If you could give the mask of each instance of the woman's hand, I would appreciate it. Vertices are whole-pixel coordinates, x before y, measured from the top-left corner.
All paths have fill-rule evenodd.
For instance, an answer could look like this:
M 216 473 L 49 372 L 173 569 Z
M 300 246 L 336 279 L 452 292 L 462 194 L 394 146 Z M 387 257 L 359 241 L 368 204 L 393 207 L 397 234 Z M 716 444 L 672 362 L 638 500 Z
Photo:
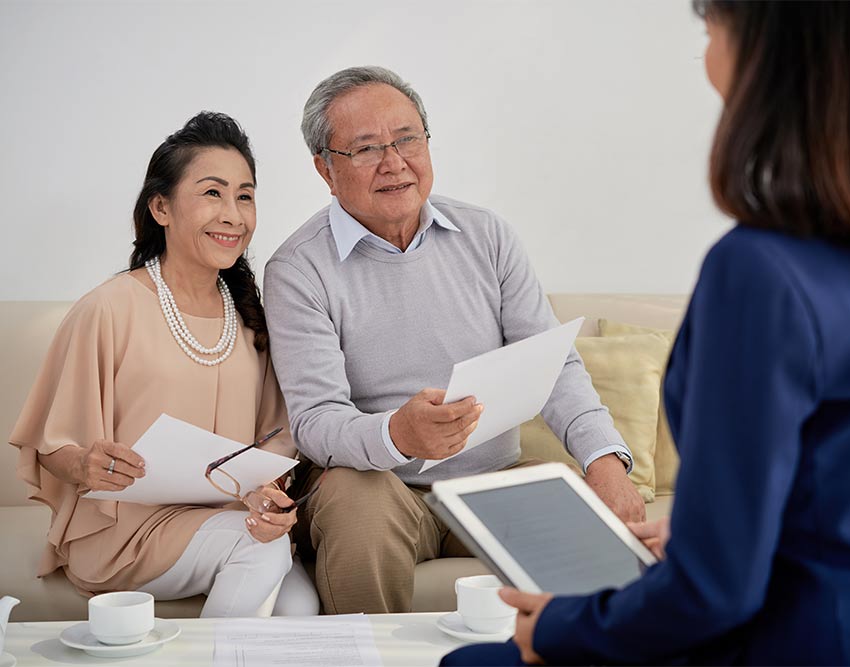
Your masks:
M 288 533 L 297 521 L 297 511 L 283 512 L 271 511 L 259 512 L 249 508 L 249 515 L 245 520 L 248 531 L 257 541 L 265 543 L 279 538 Z M 259 490 L 260 494 L 272 500 L 278 508 L 285 508 L 293 504 L 292 500 L 275 486 L 268 485 Z
M 659 560 L 663 560 L 666 556 L 666 545 L 670 537 L 669 517 L 665 517 L 655 521 L 649 522 L 634 523 L 626 522 L 627 526 Z
M 91 490 L 120 491 L 132 485 L 136 479 L 145 476 L 145 461 L 129 447 L 121 443 L 104 440 L 96 440 L 89 449 L 80 449 L 78 461 L 73 474 L 75 481 Z
M 504 602 L 518 610 L 514 640 L 520 650 L 522 659 L 525 664 L 545 664 L 543 660 L 536 652 L 533 647 L 533 640 L 536 624 L 544 608 L 554 596 L 548 593 L 537 594 L 521 592 L 513 588 L 507 587 L 500 590 L 499 595 Z

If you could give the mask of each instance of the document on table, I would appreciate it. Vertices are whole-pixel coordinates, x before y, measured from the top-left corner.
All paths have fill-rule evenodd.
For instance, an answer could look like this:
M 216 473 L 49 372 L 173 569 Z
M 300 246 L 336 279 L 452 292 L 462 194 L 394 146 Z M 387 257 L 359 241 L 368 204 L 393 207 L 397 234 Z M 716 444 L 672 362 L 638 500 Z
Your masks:
M 362 614 L 311 617 L 279 617 L 256 619 L 230 619 L 216 623 L 214 661 L 215 667 L 266 667 L 270 666 L 327 667 L 381 667 L 382 663 L 368 617 Z
M 162 414 L 142 435 L 133 447 L 134 451 L 145 459 L 146 475 L 121 491 L 97 491 L 86 493 L 85 498 L 163 505 L 221 505 L 234 500 L 212 486 L 204 476 L 208 464 L 249 444 L 236 442 L 165 414 Z M 296 460 L 254 447 L 224 464 L 222 468 L 239 481 L 242 494 L 272 481 L 296 465 Z
M 477 427 L 470 436 L 463 450 L 443 460 L 426 460 L 421 468 L 420 473 L 483 443 L 536 416 L 549 398 L 585 318 L 581 317 L 555 328 L 503 347 L 455 364 L 443 403 L 454 402 L 473 395 L 484 407 Z

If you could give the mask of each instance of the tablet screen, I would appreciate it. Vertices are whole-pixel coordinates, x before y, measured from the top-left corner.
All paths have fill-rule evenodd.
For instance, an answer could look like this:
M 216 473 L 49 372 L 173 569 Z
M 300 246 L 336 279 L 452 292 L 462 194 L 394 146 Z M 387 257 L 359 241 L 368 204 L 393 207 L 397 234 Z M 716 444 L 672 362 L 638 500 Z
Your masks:
M 461 499 L 543 591 L 559 594 L 585 594 L 609 587 L 619 588 L 641 576 L 643 566 L 636 555 L 626 545 L 575 492 L 563 479 L 549 479 L 495 489 L 458 494 Z

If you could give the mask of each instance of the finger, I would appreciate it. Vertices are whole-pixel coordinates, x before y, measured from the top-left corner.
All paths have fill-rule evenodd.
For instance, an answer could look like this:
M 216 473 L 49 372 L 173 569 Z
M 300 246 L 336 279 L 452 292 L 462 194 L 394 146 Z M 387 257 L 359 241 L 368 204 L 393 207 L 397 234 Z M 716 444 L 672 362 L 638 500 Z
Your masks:
M 262 489 L 262 494 L 274 501 L 278 507 L 283 508 L 293 505 L 294 501 L 284 492 L 277 488 L 272 486 L 267 486 Z
M 122 460 L 116 458 L 114 467 L 113 468 L 113 475 L 120 474 L 134 478 L 140 478 L 145 476 L 145 469 L 132 465 Z M 109 464 L 111 464 L 112 459 L 110 458 L 106 468 L 109 469 Z
M 100 478 L 101 481 L 117 485 L 122 489 L 132 485 L 136 479 L 134 477 L 116 472 L 110 475 L 108 471 L 104 471 Z
M 297 511 L 292 511 L 287 513 L 274 513 L 270 512 L 262 513 L 259 518 L 262 521 L 277 527 L 288 529 L 292 527 L 297 522 Z
M 143 458 L 126 445 L 122 443 L 104 441 L 104 451 L 112 457 L 126 462 L 130 465 L 140 468 L 144 468 L 145 462 Z
M 499 590 L 499 595 L 504 602 L 522 612 L 529 613 L 535 609 L 534 598 L 534 594 L 525 593 L 511 587 L 505 587 Z
M 452 422 L 448 428 L 451 435 L 460 436 L 464 441 L 474 431 L 478 424 L 483 407 L 479 405 L 472 412 Z
M 657 536 L 658 532 L 658 526 L 654 523 L 628 521 L 626 525 L 635 536 L 641 539 L 649 539 Z
M 468 397 L 457 402 L 436 406 L 429 410 L 428 418 L 437 423 L 447 424 L 462 418 L 471 416 L 477 419 L 478 413 L 474 397 Z
M 435 405 L 442 405 L 446 394 L 445 390 L 433 388 L 425 388 L 418 393 L 417 397 Z

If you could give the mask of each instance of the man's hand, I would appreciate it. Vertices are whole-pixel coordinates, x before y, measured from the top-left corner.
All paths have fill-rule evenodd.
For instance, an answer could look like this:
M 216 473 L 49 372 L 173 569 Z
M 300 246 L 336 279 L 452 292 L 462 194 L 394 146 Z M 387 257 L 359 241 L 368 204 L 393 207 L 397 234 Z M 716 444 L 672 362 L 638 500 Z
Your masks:
M 522 661 L 526 664 L 545 664 L 543 660 L 536 652 L 533 647 L 533 640 L 536 624 L 544 608 L 552 599 L 554 595 L 547 593 L 538 594 L 521 592 L 513 588 L 507 587 L 500 590 L 499 594 L 503 601 L 518 610 L 514 640 L 520 650 Z
M 669 517 L 664 517 L 655 521 L 642 523 L 627 523 L 627 526 L 660 561 L 666 558 L 666 545 L 669 540 L 670 534 L 670 530 Z
M 442 404 L 446 391 L 437 389 L 423 389 L 403 405 L 390 419 L 389 424 L 390 436 L 399 452 L 409 457 L 438 460 L 446 458 L 460 451 L 477 425 L 483 407 L 471 397 L 449 404 Z
M 645 520 L 645 504 L 634 486 L 628 478 L 623 462 L 612 453 L 598 458 L 589 465 L 584 479 L 597 494 L 614 512 L 623 522 L 641 522 Z

